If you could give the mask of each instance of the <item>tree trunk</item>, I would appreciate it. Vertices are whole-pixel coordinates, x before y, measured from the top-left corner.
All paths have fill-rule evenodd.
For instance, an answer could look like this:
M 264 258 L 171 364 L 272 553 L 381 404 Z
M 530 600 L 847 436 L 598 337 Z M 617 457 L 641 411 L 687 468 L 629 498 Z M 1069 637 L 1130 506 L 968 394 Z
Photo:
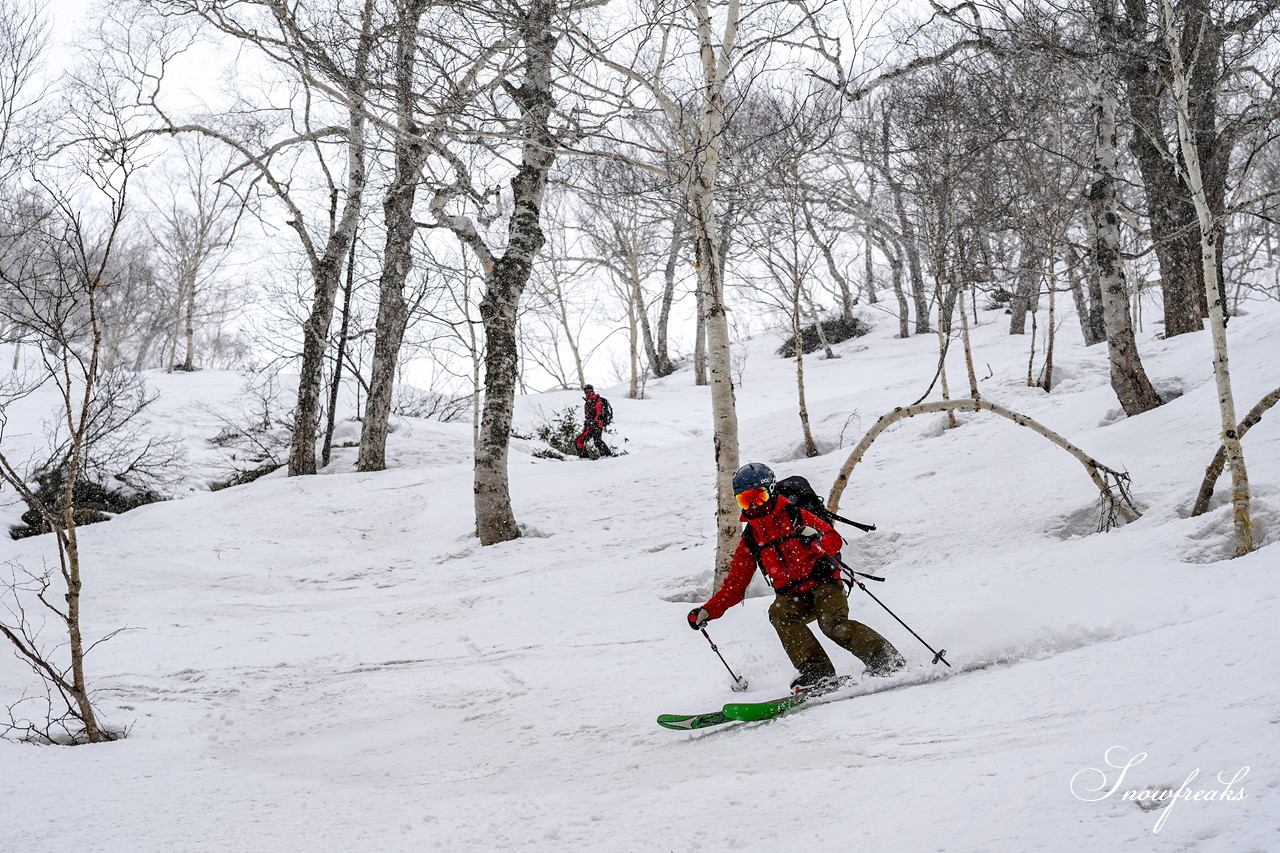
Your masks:
M 653 366 L 655 375 L 660 378 L 676 371 L 668 353 L 668 335 L 669 317 L 674 295 L 680 250 L 683 243 L 687 221 L 685 201 L 678 206 L 677 216 L 673 220 L 673 230 L 667 253 L 667 259 L 664 269 L 664 286 L 656 326 L 655 348 L 657 360 Z
M 902 241 L 903 253 L 906 259 L 916 311 L 916 334 L 924 334 L 931 331 L 930 316 L 927 293 L 916 234 L 915 227 L 906 209 L 901 189 L 896 186 L 892 188 Z
M 651 337 L 647 336 L 648 329 L 646 316 L 642 302 L 638 304 L 633 300 L 628 303 L 627 315 L 628 327 L 628 356 L 629 378 L 628 399 L 639 399 L 640 371 L 641 326 L 643 324 L 646 335 L 645 345 L 651 344 Z M 636 283 L 638 288 L 638 277 Z
M 706 321 L 708 366 L 710 375 L 715 453 L 717 549 L 715 567 L 715 589 L 719 589 L 728 573 L 729 565 L 740 536 L 739 511 L 732 489 L 732 478 L 739 465 L 738 427 L 731 372 L 730 335 L 723 290 L 724 250 L 728 236 L 720 232 L 715 204 L 725 112 L 725 86 L 736 41 L 740 0 L 730 0 L 725 4 L 723 29 L 718 39 L 713 35 L 710 0 L 693 0 L 691 7 L 696 23 L 704 85 L 697 134 L 697 157 L 689 187 L 690 210 L 699 240 L 699 287 L 703 294 Z
M 797 387 L 799 416 L 801 423 L 806 456 L 810 458 L 818 456 L 819 452 L 812 436 L 805 393 L 803 348 L 801 344 L 801 314 L 800 310 L 801 290 L 801 282 L 798 275 L 794 283 L 792 313 Z
M 1049 250 L 1047 270 L 1048 313 L 1047 322 L 1045 362 L 1039 386 L 1047 392 L 1052 391 L 1052 386 L 1054 363 L 1054 350 L 1056 331 L 1056 252 L 1052 243 Z
M 898 408 L 880 417 L 854 448 L 838 474 L 826 503 L 831 512 L 838 512 L 839 501 L 854 469 L 878 436 L 895 423 L 905 418 L 940 411 L 990 411 L 1036 432 L 1067 452 L 1081 462 L 1090 478 L 1099 490 L 1101 499 L 1126 523 L 1135 520 L 1141 515 L 1129 499 L 1124 487 L 1128 476 L 1100 463 L 1060 435 L 1027 416 L 986 400 L 962 399 L 915 404 Z
M 179 276 L 177 289 L 174 295 L 175 301 L 174 305 L 173 326 L 170 341 L 170 349 L 166 366 L 166 373 L 172 373 L 178 365 L 177 355 L 181 333 L 183 310 L 187 289 L 187 275 L 185 271 Z
M 718 264 L 708 263 L 699 268 L 699 284 L 706 309 L 707 362 L 712 401 L 716 502 L 717 547 L 715 589 L 719 589 L 728 573 L 728 567 L 739 536 L 739 510 L 732 490 L 732 478 L 739 465 L 738 428 L 731 369 L 732 365 L 728 320 L 723 299 L 722 283 L 717 274 Z M 716 216 L 709 203 L 710 198 L 694 200 L 694 218 L 699 230 L 699 238 L 708 254 L 715 243 Z
M 864 284 L 869 304 L 877 304 L 877 298 L 872 249 L 871 227 L 869 223 L 864 227 Z M 847 298 L 844 303 L 845 319 L 852 319 Z M 844 291 L 847 295 L 847 285 Z
M 851 290 L 848 279 L 840 270 L 832 249 L 833 240 L 824 240 L 819 233 L 808 204 L 802 203 L 801 208 L 806 230 L 811 239 L 822 255 L 829 275 L 836 284 L 839 295 L 841 308 L 841 318 L 848 323 L 853 320 L 853 307 L 856 302 Z M 869 223 L 864 230 L 864 238 L 867 242 L 867 263 L 866 272 L 868 287 L 873 288 L 871 280 L 870 245 L 872 231 Z M 872 297 L 871 302 L 876 301 Z
M 420 137 L 422 129 L 415 120 L 415 75 L 418 50 L 419 22 L 425 10 L 424 0 L 414 0 L 403 5 L 397 22 L 395 79 L 397 110 L 397 133 L 394 144 L 395 170 L 393 182 L 383 201 L 386 234 L 379 288 L 379 303 L 369 387 L 356 468 L 362 472 L 380 471 L 386 468 L 386 448 L 395 377 L 408 318 L 408 307 L 404 298 L 404 287 L 413 264 L 412 242 L 416 232 L 414 208 L 421 167 L 426 151 Z
M 976 399 L 980 396 L 979 392 L 970 339 L 968 318 L 964 308 L 963 291 L 959 292 L 959 315 L 961 319 L 961 333 L 966 369 L 970 387 L 970 396 Z
M 902 257 L 898 254 L 889 256 L 893 288 L 898 303 L 899 337 L 904 339 L 910 337 L 910 328 L 909 315 L 910 305 L 904 287 L 903 277 L 904 273 Z
M 196 285 L 195 278 L 193 275 L 186 290 L 185 311 L 185 357 L 181 368 L 186 371 L 191 371 L 195 370 L 194 357 L 195 348 L 194 339 L 194 318 L 196 307 Z
M 625 259 L 631 308 L 628 312 L 628 321 L 633 334 L 632 349 L 636 349 L 635 333 L 639 334 L 648 363 L 655 376 L 666 375 L 658 373 L 660 357 L 647 312 L 639 267 L 639 252 L 634 243 L 629 241 Z M 633 377 L 630 397 L 634 398 L 638 390 L 638 381 Z
M 1209 309 L 1209 322 L 1214 348 L 1214 371 L 1222 428 L 1221 444 L 1233 477 L 1232 497 L 1237 557 L 1249 553 L 1254 549 L 1250 514 L 1250 491 L 1242 445 L 1240 440 L 1229 371 L 1224 300 L 1217 279 L 1218 262 L 1216 240 L 1218 232 L 1206 192 L 1201 170 L 1188 81 L 1184 69 L 1181 50 L 1174 22 L 1174 11 L 1170 0 L 1161 0 L 1165 39 L 1170 53 L 1174 98 L 1179 131 L 1179 143 L 1186 171 L 1185 178 L 1197 211 L 1205 294 Z M 1189 21 L 1197 21 L 1193 14 Z
M 1208 511 L 1216 483 L 1226 463 L 1226 448 L 1220 445 L 1204 476 L 1197 498 L 1190 515 L 1196 517 Z M 1280 400 L 1280 388 L 1278 387 L 1262 398 L 1240 422 L 1236 431 L 1238 439 L 1242 439 L 1249 429 L 1260 421 L 1265 413 Z
M 809 317 L 814 326 L 815 333 L 824 352 L 824 359 L 834 359 L 840 357 L 833 350 L 821 321 L 818 309 L 810 296 L 804 301 Z M 797 346 L 799 346 L 799 338 L 797 338 Z
M 357 87 L 355 100 L 349 112 L 347 144 L 348 158 L 346 194 L 341 211 L 321 253 L 312 255 L 313 298 L 309 315 L 302 328 L 303 340 L 297 400 L 294 412 L 293 433 L 288 464 L 288 476 L 312 475 L 317 472 L 316 448 L 323 389 L 324 360 L 337 292 L 342 282 L 343 263 L 354 238 L 360 217 L 367 172 L 363 88 Z M 361 38 L 356 57 L 354 77 L 366 87 L 372 28 L 373 0 L 366 0 L 363 13 Z M 310 246 L 302 221 L 295 221 L 293 226 Z
M 1026 315 L 1038 301 L 1039 291 L 1039 283 L 1044 263 L 1044 254 L 1041 242 L 1022 234 L 1018 271 L 1016 278 L 1015 291 L 1010 301 L 1010 335 L 1025 335 Z
M 1122 264 L 1117 188 L 1118 163 L 1116 77 L 1114 0 L 1093 0 L 1097 14 L 1102 49 L 1094 91 L 1094 163 L 1092 183 L 1087 192 L 1091 205 L 1091 225 L 1094 240 L 1093 261 L 1097 269 L 1103 294 L 1104 319 L 1106 323 L 1112 386 L 1124 411 L 1131 416 L 1147 411 L 1160 405 L 1160 399 L 1145 373 L 1136 345 L 1128 303 L 1128 295 Z
M 695 291 L 695 336 L 693 360 L 694 364 L 694 377 L 696 386 L 708 386 L 707 369 L 707 312 L 706 295 L 700 281 Z M 701 277 L 701 259 L 700 254 L 697 263 L 697 272 Z M 701 253 L 700 242 L 698 252 Z
M 342 277 L 344 256 L 349 245 L 351 232 L 341 228 L 330 237 L 324 255 L 313 268 L 314 292 L 310 313 L 303 325 L 303 343 L 297 402 L 294 415 L 294 429 L 288 468 L 289 476 L 316 474 L 316 447 L 323 386 L 324 359 L 337 291 Z M 358 173 L 363 184 L 363 167 L 357 168 L 353 165 L 351 169 L 353 177 Z M 354 228 L 356 217 L 353 213 L 350 227 Z
M 944 298 L 940 277 L 941 271 L 935 279 L 935 296 L 939 313 L 935 329 L 939 344 L 939 362 L 938 371 L 940 392 L 944 401 L 951 399 L 946 363 L 949 350 L 951 325 L 950 310 L 954 303 L 950 293 Z M 958 423 L 953 409 L 946 409 L 948 428 L 955 429 Z M 949 283 L 949 291 L 954 292 L 954 283 Z
M 1086 347 L 1105 341 L 1105 328 L 1102 322 L 1102 304 L 1100 282 L 1095 265 L 1083 266 L 1080 255 L 1073 244 L 1067 244 L 1068 260 L 1071 271 L 1071 287 L 1084 343 Z
M 1207 309 L 1200 270 L 1195 205 L 1178 173 L 1176 150 L 1170 150 L 1165 141 L 1164 106 L 1169 74 L 1166 59 L 1140 47 L 1151 43 L 1147 0 L 1125 0 L 1127 37 L 1126 43 L 1139 48 L 1125 51 L 1126 60 L 1117 66 L 1126 83 L 1130 114 L 1136 130 L 1130 135 L 1130 148 L 1138 164 L 1146 197 L 1148 219 L 1161 273 L 1166 337 L 1202 330 Z M 1214 97 L 1208 92 L 1197 92 L 1197 102 L 1202 97 Z
M 525 55 L 521 87 L 507 87 L 521 110 L 522 157 L 519 169 L 512 181 L 512 211 L 508 224 L 507 250 L 493 262 L 479 310 L 485 327 L 485 395 L 475 465 L 474 491 L 477 533 L 483 546 L 519 538 L 520 534 L 511 505 L 508 476 L 508 453 L 518 373 L 517 314 L 521 296 L 531 274 L 533 262 L 546 241 L 539 219 L 549 171 L 554 162 L 558 144 L 549 124 L 554 103 L 551 76 L 556 40 L 551 24 L 554 3 L 549 0 L 534 0 L 521 20 Z
M 76 525 L 73 520 L 68 520 L 66 530 L 66 552 L 64 569 L 67 583 L 67 620 L 72 668 L 72 694 L 85 730 L 85 737 L 91 744 L 107 739 L 99 728 L 89 696 L 84 666 L 85 651 L 81 626 L 81 600 L 82 586 Z M 69 519 L 73 512 L 75 504 L 69 501 L 66 514 Z
M 336 424 L 336 411 L 339 403 L 342 372 L 349 336 L 352 292 L 354 288 L 355 256 L 356 243 L 353 237 L 348 257 L 338 342 L 330 388 L 329 402 L 326 413 L 326 425 L 321 457 L 322 466 L 326 466 L 330 463 L 333 436 Z

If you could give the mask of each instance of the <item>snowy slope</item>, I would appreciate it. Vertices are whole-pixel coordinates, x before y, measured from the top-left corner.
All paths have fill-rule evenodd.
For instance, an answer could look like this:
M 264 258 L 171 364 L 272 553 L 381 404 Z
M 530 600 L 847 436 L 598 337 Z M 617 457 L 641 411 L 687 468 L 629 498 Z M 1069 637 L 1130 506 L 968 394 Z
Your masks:
M 596 463 L 537 460 L 523 441 L 512 452 L 512 492 L 524 539 L 482 549 L 471 536 L 470 427 L 406 421 L 391 439 L 392 471 L 354 474 L 347 449 L 322 478 L 278 478 L 141 509 L 84 531 L 90 633 L 133 628 L 95 651 L 89 667 L 108 721 L 132 727 L 126 741 L 71 750 L 0 743 L 0 851 L 34 851 L 740 851 L 876 849 L 890 851 L 1268 851 L 1280 849 L 1280 693 L 1271 643 L 1280 613 L 1274 541 L 1280 536 L 1280 446 L 1267 419 L 1246 436 L 1260 551 L 1234 561 L 1224 481 L 1211 514 L 1185 519 L 1218 432 L 1207 335 L 1141 342 L 1149 372 L 1163 391 L 1182 394 L 1159 411 L 1124 420 L 1106 381 L 1105 351 L 1081 348 L 1073 320 L 1058 340 L 1059 387 L 1050 395 L 1024 385 L 1027 339 L 1005 335 L 1006 317 L 992 312 L 973 333 L 983 395 L 1041 420 L 1110 466 L 1128 470 L 1145 517 L 1124 529 L 1096 535 L 1097 496 L 1081 465 L 1040 437 L 992 415 L 964 415 L 957 431 L 935 416 L 911 419 L 884 433 L 855 472 L 840 511 L 879 526 L 871 535 L 849 530 L 846 556 L 889 581 L 873 591 L 965 672 L 942 681 L 813 707 L 775 721 L 678 734 L 655 726 L 658 712 L 699 713 L 742 698 L 702 638 L 684 627 L 684 613 L 707 594 L 713 544 L 709 399 L 685 372 L 651 383 L 642 402 L 608 389 L 628 455 Z M 868 337 L 841 345 L 842 359 L 806 361 L 810 409 L 826 456 L 801 459 L 792 364 L 771 354 L 776 339 L 751 341 L 739 397 L 743 459 L 769 462 L 826 490 L 852 445 L 880 414 L 921 396 L 937 359 L 933 337 L 897 340 L 887 319 Z M 709 627 L 726 658 L 751 680 L 748 700 L 779 696 L 792 675 L 757 594 Z M 1233 371 L 1241 414 L 1274 385 L 1280 310 L 1268 305 L 1231 323 Z M 1247 765 L 1232 801 L 1181 801 L 1155 812 L 1121 799 L 1123 790 L 1168 787 L 1215 791 Z M 854 615 L 885 633 L 917 664 L 930 655 L 869 598 L 854 592 Z M 0 558 L 38 566 L 49 542 L 0 542 Z M 19 663 L 0 654 L 0 698 L 16 697 L 29 682 Z M 523 422 L 579 400 L 567 391 L 521 401 Z M 1117 793 L 1086 802 L 1100 767 Z M 1147 754 L 1121 778 L 1103 757 L 1117 759 Z M 953 390 L 965 386 L 958 358 L 950 369 Z M 852 657 L 835 649 L 837 667 L 856 672 Z

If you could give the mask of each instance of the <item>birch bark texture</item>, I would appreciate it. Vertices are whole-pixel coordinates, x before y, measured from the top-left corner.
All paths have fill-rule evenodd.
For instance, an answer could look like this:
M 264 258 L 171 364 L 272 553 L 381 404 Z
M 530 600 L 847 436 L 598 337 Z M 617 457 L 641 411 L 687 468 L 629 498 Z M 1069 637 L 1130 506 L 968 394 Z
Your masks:
M 1224 303 L 1218 283 L 1217 234 L 1214 218 L 1207 196 L 1200 163 L 1200 155 L 1192 122 L 1188 79 L 1171 0 L 1160 0 L 1161 27 L 1169 54 L 1172 77 L 1172 93 L 1178 128 L 1178 136 L 1184 169 L 1183 175 L 1195 206 L 1200 234 L 1200 249 L 1205 294 L 1214 354 L 1213 367 L 1221 420 L 1221 445 L 1232 476 L 1232 500 L 1236 556 L 1247 554 L 1254 549 L 1250 511 L 1250 490 L 1243 449 L 1239 433 L 1229 367 Z
M 419 48 L 419 25 L 427 6 L 426 0 L 410 0 L 397 4 L 398 15 L 392 28 L 395 34 L 394 92 L 397 123 L 393 145 L 395 174 L 383 198 L 385 236 L 372 364 L 356 467 L 363 472 L 384 470 L 386 466 L 386 446 L 396 371 L 409 313 L 403 292 L 413 265 L 412 242 L 417 229 L 413 210 L 427 148 L 420 136 L 422 129 L 416 121 L 416 65 Z
M 1093 262 L 1098 272 L 1103 300 L 1103 317 L 1107 332 L 1111 384 L 1126 415 L 1133 416 L 1157 407 L 1161 401 L 1142 364 L 1136 345 L 1122 261 L 1119 205 L 1117 189 L 1119 170 L 1117 112 L 1117 36 L 1114 0 L 1093 0 L 1099 35 L 1099 52 L 1094 73 L 1094 159 L 1092 179 L 1087 192 L 1090 203 L 1090 225 L 1093 241 Z
M 479 252 L 485 273 L 485 290 L 480 305 L 485 337 L 483 406 L 474 467 L 474 499 L 477 535 L 484 546 L 518 538 L 520 533 L 511 504 L 508 471 L 509 443 L 518 378 L 517 318 L 521 297 L 532 273 L 534 260 L 545 242 L 540 217 L 549 172 L 555 160 L 558 143 L 550 123 L 553 108 L 552 73 L 557 39 L 551 26 L 556 9 L 556 0 L 535 0 L 525 8 L 517 23 L 523 46 L 521 85 L 504 87 L 521 112 L 517 133 L 521 154 L 519 167 L 511 181 L 512 211 L 507 224 L 507 247 L 500 257 L 489 253 L 473 230 L 454 220 L 464 233 L 464 242 Z
M 738 0 L 732 0 L 724 5 L 724 18 L 717 47 L 709 0 L 693 0 L 691 7 L 696 23 L 703 84 L 695 147 L 694 169 L 688 187 L 691 215 L 698 247 L 698 287 L 702 294 L 707 342 L 707 363 L 711 392 L 715 470 L 716 541 L 715 590 L 724 583 L 740 535 L 739 510 L 732 490 L 732 478 L 739 465 L 738 425 L 731 371 L 730 333 L 725 305 L 719 228 L 715 199 L 725 115 L 725 87 L 733 62 L 741 6 Z
M 40 198 L 43 208 L 35 221 L 4 222 L 4 234 L 20 233 L 25 239 L 23 264 L 3 273 L 5 286 L 22 295 L 24 336 L 40 345 L 42 370 L 31 389 L 17 389 L 20 396 L 41 385 L 51 385 L 57 394 L 56 429 L 65 434 L 60 468 L 61 484 L 56 499 L 44 500 L 28 485 L 30 476 L 0 450 L 0 483 L 8 484 L 41 518 L 53 537 L 63 594 L 48 596 L 52 572 L 32 576 L 42 616 L 29 619 L 20 600 L 8 600 L 0 617 L 0 633 L 13 647 L 17 658 L 28 664 L 49 689 L 47 721 L 15 721 L 9 726 L 44 742 L 60 727 L 72 743 L 94 743 L 115 740 L 120 734 L 99 724 L 85 669 L 85 657 L 96 643 L 86 643 L 81 619 L 84 593 L 83 556 L 78 530 L 85 509 L 79 486 L 84 485 L 89 445 L 103 426 L 103 410 L 113 404 L 103 381 L 103 330 L 100 315 L 99 292 L 122 239 L 134 153 L 124 148 L 84 152 L 97 169 L 80 176 L 102 193 L 109 208 L 102 233 L 90 233 L 85 223 L 88 218 L 69 193 Z M 65 633 L 66 661 L 53 659 L 51 652 L 61 653 L 62 642 L 50 646 L 40 635 L 40 626 L 50 619 Z M 16 579 L 7 585 L 15 597 L 26 591 Z M 66 706 L 65 712 L 54 711 L 54 695 Z M 5 424 L 0 399 L 0 439 Z

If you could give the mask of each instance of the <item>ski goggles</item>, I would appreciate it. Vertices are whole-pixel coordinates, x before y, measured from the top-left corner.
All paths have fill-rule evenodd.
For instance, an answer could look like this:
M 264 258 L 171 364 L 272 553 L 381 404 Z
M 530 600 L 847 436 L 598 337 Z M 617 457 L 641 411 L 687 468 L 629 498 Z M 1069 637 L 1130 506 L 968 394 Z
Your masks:
M 769 490 L 765 487 L 757 487 L 740 492 L 735 496 L 740 507 L 744 510 L 763 505 L 769 501 L 771 497 Z

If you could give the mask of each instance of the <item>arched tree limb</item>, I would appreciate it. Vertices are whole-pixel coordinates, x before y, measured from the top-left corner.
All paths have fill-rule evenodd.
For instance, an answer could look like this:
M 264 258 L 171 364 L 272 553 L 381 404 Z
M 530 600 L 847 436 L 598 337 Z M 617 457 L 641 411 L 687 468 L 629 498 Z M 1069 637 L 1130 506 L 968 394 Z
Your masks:
M 1191 513 L 1191 517 L 1202 515 L 1208 510 L 1217 480 L 1224 468 L 1226 460 L 1226 448 L 1221 444 L 1207 469 L 1195 503 Z M 1280 388 L 1277 388 L 1262 398 L 1249 412 L 1237 427 L 1237 438 L 1242 439 L 1246 432 L 1260 421 L 1267 410 L 1280 401 Z
M 1141 514 L 1128 495 L 1126 488 L 1128 475 L 1100 463 L 1058 434 L 1027 416 L 986 400 L 968 398 L 936 401 L 897 408 L 881 417 L 858 443 L 841 469 L 833 485 L 827 504 L 833 512 L 837 512 L 839 500 L 853 470 L 879 434 L 896 422 L 917 415 L 943 411 L 976 411 L 987 410 L 1035 431 L 1079 460 L 1099 490 L 1101 498 L 1110 512 L 1127 523 L 1136 520 Z

